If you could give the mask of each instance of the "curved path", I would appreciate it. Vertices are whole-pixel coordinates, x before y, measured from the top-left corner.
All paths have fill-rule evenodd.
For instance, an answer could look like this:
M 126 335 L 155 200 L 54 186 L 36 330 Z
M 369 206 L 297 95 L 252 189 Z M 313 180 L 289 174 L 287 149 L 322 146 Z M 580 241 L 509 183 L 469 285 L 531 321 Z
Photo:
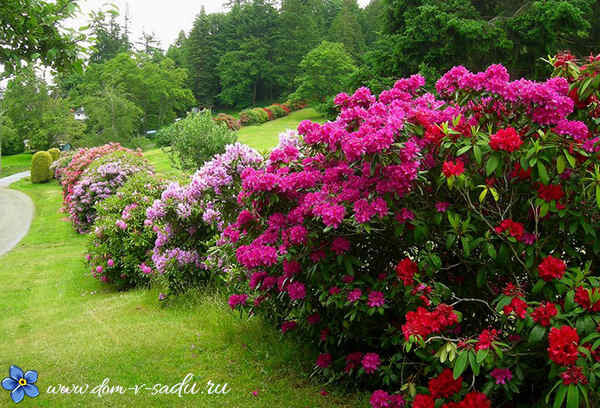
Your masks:
M 25 177 L 29 176 L 29 172 L 24 172 L 0 179 L 0 256 L 14 248 L 27 233 L 34 215 L 34 206 L 30 198 L 25 194 L 15 190 L 7 189 L 9 185 Z

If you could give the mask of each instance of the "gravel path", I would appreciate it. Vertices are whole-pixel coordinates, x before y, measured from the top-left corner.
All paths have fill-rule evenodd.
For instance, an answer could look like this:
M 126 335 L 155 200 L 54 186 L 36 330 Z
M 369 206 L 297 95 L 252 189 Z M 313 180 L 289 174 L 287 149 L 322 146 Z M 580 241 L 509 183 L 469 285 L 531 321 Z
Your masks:
M 0 178 L 0 257 L 18 244 L 23 237 L 27 234 L 34 214 L 34 206 L 31 200 L 26 194 L 13 190 L 7 188 L 10 184 L 30 175 L 28 171 L 9 176 L 5 178 Z

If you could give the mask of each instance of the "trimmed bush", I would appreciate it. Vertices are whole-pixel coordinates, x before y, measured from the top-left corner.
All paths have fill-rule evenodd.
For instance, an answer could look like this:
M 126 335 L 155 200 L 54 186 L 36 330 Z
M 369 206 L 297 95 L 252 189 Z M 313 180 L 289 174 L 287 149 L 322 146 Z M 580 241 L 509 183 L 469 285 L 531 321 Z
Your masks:
M 168 131 L 172 133 L 171 140 L 171 147 L 169 152 L 173 161 L 182 169 L 186 170 L 197 169 L 214 156 L 225 151 L 225 146 L 236 141 L 237 135 L 228 128 L 225 124 L 216 122 L 212 119 L 212 115 L 209 110 L 205 110 L 196 114 L 190 114 L 184 119 L 170 126 Z
M 67 206 L 73 225 L 78 232 L 83 233 L 88 232 L 96 217 L 96 205 L 111 196 L 132 176 L 139 173 L 152 174 L 152 168 L 143 158 L 134 153 L 126 151 L 116 151 L 92 162 L 72 189 Z
M 406 400 L 413 407 L 454 406 L 458 407 L 515 405 L 520 406 L 562 406 L 567 392 L 571 401 L 590 400 L 589 406 L 599 405 L 600 281 L 596 265 L 600 257 L 600 175 L 600 155 L 593 117 L 585 116 L 589 124 L 568 119 L 579 115 L 565 78 L 553 78 L 543 82 L 511 81 L 505 67 L 495 65 L 476 75 L 459 66 L 449 71 L 436 84 L 438 97 L 424 91 L 421 75 L 401 80 L 376 98 L 364 87 L 351 95 L 339 94 L 334 101 L 342 110 L 336 121 L 321 124 L 304 121 L 299 125 L 300 141 L 277 146 L 263 169 L 250 168 L 242 171 L 238 218 L 225 228 L 213 256 L 237 261 L 229 266 L 230 306 L 264 314 L 278 321 L 283 332 L 296 333 L 322 350 L 314 369 L 329 380 L 343 380 L 375 390 L 370 402 L 373 408 L 402 406 Z M 596 109 L 585 101 L 580 109 Z M 582 80 L 590 86 L 592 75 Z
M 214 119 L 216 122 L 223 123 L 232 131 L 236 131 L 240 130 L 241 126 L 241 121 L 232 116 L 224 113 L 219 113 Z
M 31 179 L 32 183 L 42 183 L 46 182 L 50 180 L 50 166 L 52 163 L 52 158 L 50 154 L 46 151 L 39 151 L 33 155 L 32 160 L 31 175 Z
M 153 275 L 152 250 L 156 239 L 156 235 L 149 223 L 145 223 L 147 208 L 151 206 L 155 199 L 159 199 L 165 187 L 164 182 L 152 175 L 142 172 L 131 176 L 125 184 L 117 190 L 116 194 L 98 203 L 95 208 L 97 215 L 93 232 L 89 235 L 87 260 L 93 276 L 120 289 L 125 289 L 142 285 L 147 285 Z
M 50 153 L 53 162 L 59 159 L 60 155 L 60 150 L 57 148 L 52 148 L 47 151 Z

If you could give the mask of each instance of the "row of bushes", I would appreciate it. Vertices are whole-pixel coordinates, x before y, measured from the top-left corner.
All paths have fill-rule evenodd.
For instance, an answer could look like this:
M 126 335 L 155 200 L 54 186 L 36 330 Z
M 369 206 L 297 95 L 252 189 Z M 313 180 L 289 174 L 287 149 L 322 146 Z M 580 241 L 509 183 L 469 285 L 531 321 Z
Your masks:
M 555 58 L 556 76 L 544 82 L 510 81 L 507 70 L 497 65 L 475 74 L 456 66 L 436 83 L 437 96 L 424 92 L 424 79 L 418 75 L 402 80 L 376 97 L 363 87 L 352 95 L 340 94 L 334 99 L 341 112 L 335 121 L 321 125 L 307 121 L 300 124 L 298 132 L 285 134 L 266 160 L 250 148 L 237 144 L 206 162 L 185 185 L 174 183 L 139 189 L 143 182 L 131 179 L 111 198 L 95 205 L 103 215 L 90 239 L 88 259 L 94 276 L 121 286 L 132 286 L 156 278 L 176 294 L 210 280 L 222 283 L 230 291 L 229 306 L 263 314 L 278 323 L 283 333 L 295 333 L 321 350 L 314 369 L 323 377 L 375 390 L 370 401 L 372 408 L 411 406 L 415 408 L 495 406 L 596 406 L 600 401 L 598 386 L 600 370 L 600 280 L 592 265 L 600 259 L 600 246 L 597 239 L 600 216 L 599 131 L 600 62 L 594 59 L 581 66 L 569 55 Z
M 283 104 L 274 104 L 264 108 L 253 108 L 244 110 L 240 112 L 240 121 L 242 126 L 260 124 L 279 118 L 286 116 L 291 112 L 307 107 L 305 103 L 297 101 L 291 102 L 289 101 Z

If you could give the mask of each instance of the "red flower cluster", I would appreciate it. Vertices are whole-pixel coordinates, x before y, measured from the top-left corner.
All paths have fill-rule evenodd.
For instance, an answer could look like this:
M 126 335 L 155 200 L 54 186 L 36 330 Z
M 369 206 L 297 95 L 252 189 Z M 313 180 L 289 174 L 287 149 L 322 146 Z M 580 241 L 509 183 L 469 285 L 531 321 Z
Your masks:
M 433 397 L 429 395 L 423 394 L 417 394 L 413 402 L 413 408 L 434 408 L 435 406 L 435 401 Z
M 431 379 L 428 384 L 428 386 L 431 396 L 436 399 L 439 398 L 446 398 L 451 396 L 457 393 L 461 390 L 462 386 L 462 376 L 455 380 L 453 377 L 453 373 L 451 369 L 446 368 L 443 372 L 436 377 Z
M 514 297 L 509 305 L 504 306 L 503 310 L 506 315 L 509 315 L 513 311 L 519 318 L 524 319 L 527 313 L 527 303 L 519 297 Z
M 596 301 L 592 306 L 591 301 L 591 296 L 589 290 L 581 286 L 576 288 L 574 300 L 583 308 L 589 311 L 596 312 L 600 312 L 600 301 Z M 594 288 L 592 292 L 593 294 L 597 294 L 600 289 Z
M 409 311 L 406 315 L 406 324 L 402 325 L 402 330 L 407 341 L 411 335 L 419 335 L 424 338 L 431 334 L 438 333 L 443 329 L 457 323 L 458 321 L 458 317 L 451 306 L 444 304 L 439 304 L 433 312 L 431 312 L 420 306 L 416 311 Z
M 554 184 L 546 185 L 540 184 L 538 191 L 538 197 L 547 202 L 558 201 L 563 198 L 565 194 L 560 184 L 556 185 Z
M 560 374 L 560 375 L 563 380 L 564 385 L 576 384 L 580 384 L 587 385 L 589 381 L 583 372 L 581 367 L 575 366 L 571 366 L 564 372 Z
M 464 169 L 464 164 L 461 160 L 458 160 L 454 161 L 445 161 L 443 164 L 442 173 L 448 178 L 452 176 L 458 176 L 464 173 L 465 167 Z
M 548 282 L 554 279 L 561 279 L 564 274 L 566 270 L 566 266 L 565 262 L 560 259 L 554 257 L 549 255 L 542 261 L 538 267 L 539 275 L 544 281 Z
M 514 128 L 510 127 L 508 128 L 499 130 L 496 134 L 491 135 L 489 144 L 490 148 L 497 151 L 502 150 L 509 152 L 513 152 L 519 149 L 523 142 L 518 134 Z
M 525 232 L 523 224 L 514 221 L 510 219 L 506 219 L 501 222 L 501 224 L 495 228 L 496 233 L 501 234 L 506 231 L 511 236 L 520 241 Z
M 409 258 L 405 258 L 400 261 L 396 267 L 397 277 L 402 280 L 405 286 L 409 286 L 413 285 L 414 281 L 413 279 L 415 274 L 418 273 L 418 267 L 416 263 Z
M 569 366 L 575 364 L 579 354 L 578 349 L 579 337 L 576 330 L 569 326 L 563 326 L 560 328 L 553 327 L 550 331 L 548 338 L 549 344 L 548 350 L 550 359 L 555 363 L 559 365 Z
M 498 333 L 496 329 L 489 330 L 487 329 L 482 331 L 478 339 L 478 342 L 476 346 L 476 350 L 482 350 L 489 349 L 491 346 L 492 341 L 494 341 L 497 337 Z
M 545 302 L 536 308 L 531 314 L 533 320 L 542 326 L 546 327 L 550 325 L 550 319 L 557 315 L 557 310 L 556 305 L 550 302 Z

